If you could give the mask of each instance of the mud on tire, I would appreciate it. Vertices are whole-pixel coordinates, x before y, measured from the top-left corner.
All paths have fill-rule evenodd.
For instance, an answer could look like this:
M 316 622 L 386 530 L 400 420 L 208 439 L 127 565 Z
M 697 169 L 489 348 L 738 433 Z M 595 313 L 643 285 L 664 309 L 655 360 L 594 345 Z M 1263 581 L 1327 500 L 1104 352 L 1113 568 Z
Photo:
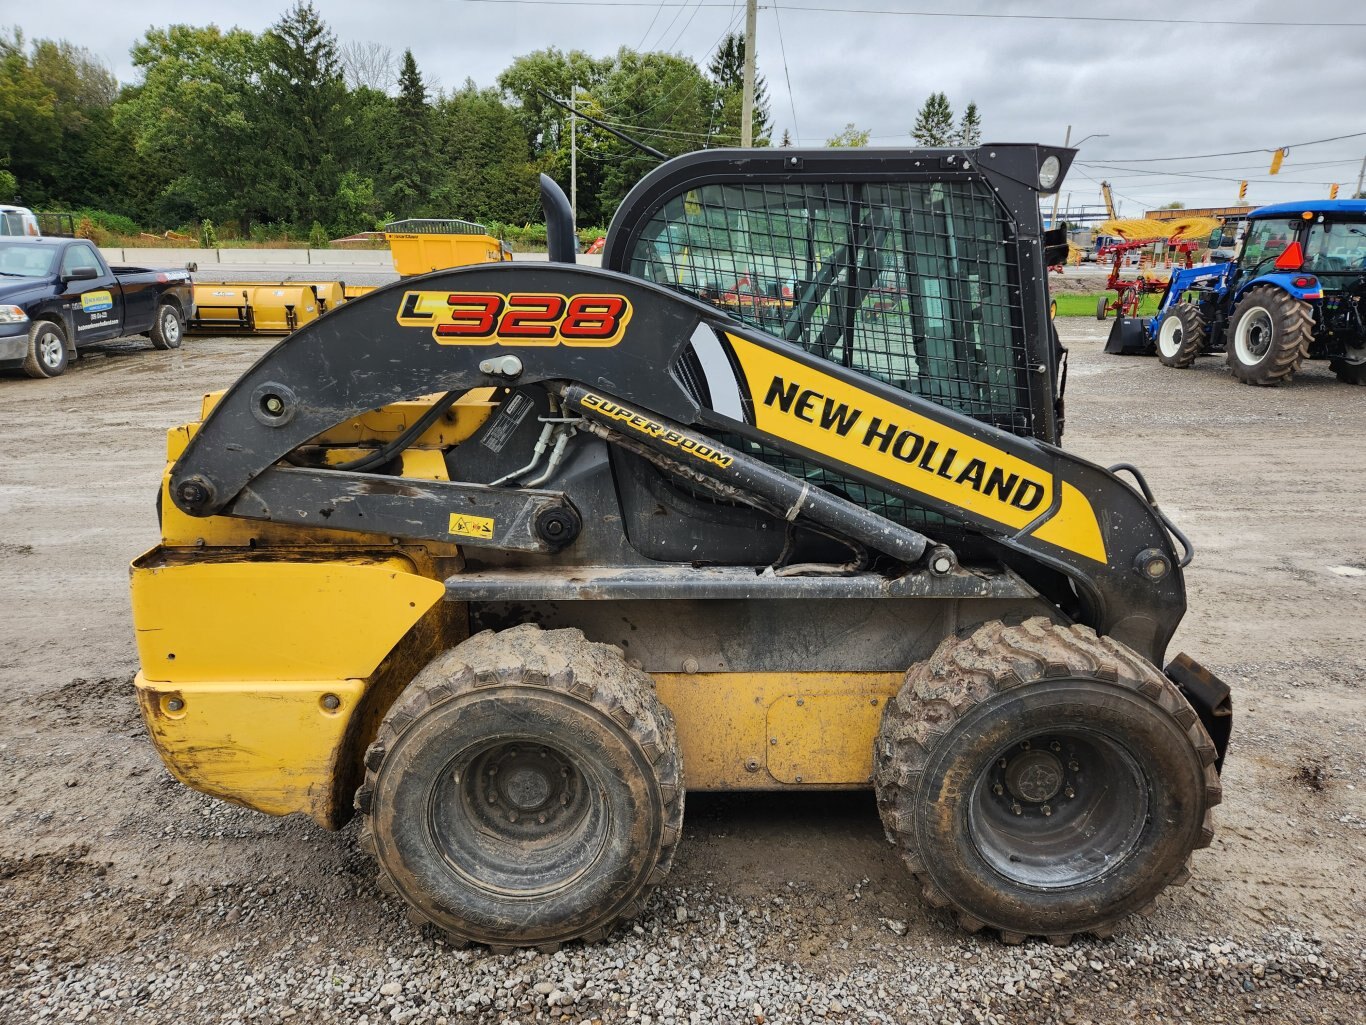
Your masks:
M 1106 937 L 1125 916 L 1148 907 L 1164 887 L 1187 880 L 1189 853 L 1213 841 L 1212 808 L 1222 799 L 1214 746 L 1179 690 L 1146 660 L 1084 626 L 1060 626 L 1036 617 L 1016 626 L 988 622 L 967 636 L 946 639 L 929 660 L 912 668 L 899 694 L 886 706 L 874 753 L 876 796 L 884 825 L 930 905 L 952 908 L 960 925 L 970 932 L 991 926 L 1010 944 L 1037 934 L 1063 944 L 1082 931 Z
M 527 625 L 496 633 L 486 630 L 441 655 L 416 676 L 391 708 L 366 755 L 366 779 L 355 798 L 362 817 L 361 844 L 379 863 L 381 888 L 406 900 L 415 924 L 433 924 L 459 945 L 478 941 L 501 953 L 521 945 L 551 950 L 569 939 L 602 939 L 617 921 L 635 916 L 668 872 L 681 832 L 684 804 L 681 762 L 672 715 L 657 699 L 651 677 L 627 665 L 617 648 L 588 641 L 576 628 L 548 631 Z

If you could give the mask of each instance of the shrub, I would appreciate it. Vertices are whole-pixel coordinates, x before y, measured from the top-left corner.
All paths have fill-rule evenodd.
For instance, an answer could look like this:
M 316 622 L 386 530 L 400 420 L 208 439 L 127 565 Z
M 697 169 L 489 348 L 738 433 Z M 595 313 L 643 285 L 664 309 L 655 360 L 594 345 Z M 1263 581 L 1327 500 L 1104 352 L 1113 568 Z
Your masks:
M 309 247 L 313 249 L 324 249 L 328 248 L 330 240 L 326 231 L 319 221 L 315 220 L 310 229 L 308 239 Z
M 213 223 L 210 219 L 205 218 L 200 224 L 199 233 L 199 244 L 201 248 L 210 249 L 218 248 L 218 240 Z

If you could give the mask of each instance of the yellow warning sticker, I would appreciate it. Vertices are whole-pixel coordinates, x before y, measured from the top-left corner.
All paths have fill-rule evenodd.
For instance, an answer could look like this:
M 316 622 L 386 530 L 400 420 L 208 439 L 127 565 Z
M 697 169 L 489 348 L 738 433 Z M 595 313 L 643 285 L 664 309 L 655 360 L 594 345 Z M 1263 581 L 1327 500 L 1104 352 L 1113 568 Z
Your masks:
M 488 540 L 493 540 L 495 522 L 493 518 L 475 516 L 466 514 L 454 513 L 450 515 L 449 533 L 453 535 Z

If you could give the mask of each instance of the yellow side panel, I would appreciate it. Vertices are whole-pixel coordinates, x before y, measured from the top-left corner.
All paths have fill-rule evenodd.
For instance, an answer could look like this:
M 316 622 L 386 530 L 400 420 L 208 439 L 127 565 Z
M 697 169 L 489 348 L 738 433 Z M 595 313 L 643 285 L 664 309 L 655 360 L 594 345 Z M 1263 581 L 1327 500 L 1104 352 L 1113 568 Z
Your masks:
M 1057 513 L 1033 532 L 1035 538 L 1054 544 L 1066 550 L 1078 553 L 1101 563 L 1108 563 L 1107 553 L 1096 517 L 1088 499 L 1076 487 L 1064 481 L 1062 485 L 1060 508 Z
M 416 575 L 405 557 L 339 555 L 327 561 L 302 561 L 309 553 L 281 550 L 281 561 L 230 559 L 215 562 L 203 549 L 192 553 L 193 562 L 180 562 L 156 549 L 133 564 L 131 588 L 134 624 L 142 669 L 148 680 L 173 681 L 178 685 L 222 680 L 257 681 L 313 681 L 368 677 L 400 639 L 446 593 L 443 582 Z
M 686 787 L 691 790 L 773 790 L 795 785 L 858 787 L 870 784 L 873 744 L 886 700 L 896 693 L 904 680 L 903 672 L 841 673 L 653 673 L 660 699 L 674 712 L 682 752 Z
M 325 680 L 171 683 L 152 682 L 141 672 L 135 678 L 143 714 L 155 745 L 171 772 L 185 784 L 209 794 L 275 815 L 304 811 L 326 824 L 331 813 L 335 759 L 350 717 L 366 686 L 363 680 Z

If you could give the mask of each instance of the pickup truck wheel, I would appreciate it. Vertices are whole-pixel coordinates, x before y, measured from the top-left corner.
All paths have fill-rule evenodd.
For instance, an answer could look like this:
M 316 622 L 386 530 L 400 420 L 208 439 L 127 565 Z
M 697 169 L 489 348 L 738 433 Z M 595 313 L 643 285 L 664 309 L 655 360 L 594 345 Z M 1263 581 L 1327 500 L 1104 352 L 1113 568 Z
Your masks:
M 179 349 L 184 335 L 184 323 L 179 311 L 172 303 L 163 303 L 157 310 L 156 317 L 150 335 L 151 340 L 155 348 L 161 350 Z
M 35 321 L 30 328 L 28 349 L 23 365 L 24 372 L 31 378 L 51 378 L 61 375 L 67 367 L 68 361 L 65 332 L 59 324 L 49 321 Z

